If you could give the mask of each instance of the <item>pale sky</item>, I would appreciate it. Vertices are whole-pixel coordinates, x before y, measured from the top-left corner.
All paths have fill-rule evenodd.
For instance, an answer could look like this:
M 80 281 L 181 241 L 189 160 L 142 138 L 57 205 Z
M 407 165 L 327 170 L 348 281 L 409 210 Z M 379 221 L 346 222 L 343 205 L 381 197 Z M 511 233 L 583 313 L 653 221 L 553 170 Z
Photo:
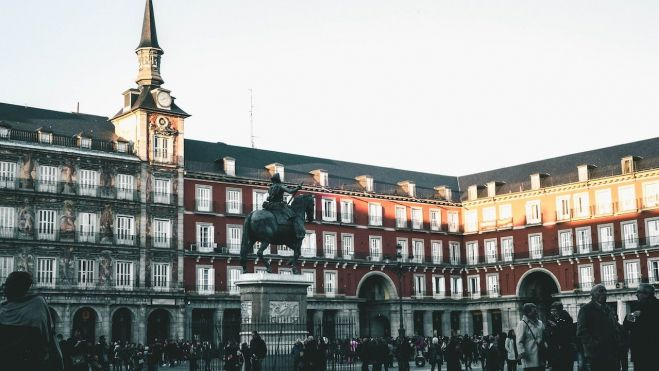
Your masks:
M 253 89 L 255 143 L 258 148 L 448 175 L 462 175 L 622 143 L 659 136 L 659 1 L 502 0 L 464 1 L 424 0 L 154 0 L 159 44 L 164 50 L 161 74 L 181 107 L 193 116 L 186 121 L 186 138 L 250 146 L 249 89 Z M 0 102 L 73 112 L 78 101 L 83 113 L 111 116 L 121 108 L 123 91 L 134 86 L 138 63 L 133 49 L 138 45 L 144 7 L 144 0 L 91 1 L 87 0 L 0 0 Z

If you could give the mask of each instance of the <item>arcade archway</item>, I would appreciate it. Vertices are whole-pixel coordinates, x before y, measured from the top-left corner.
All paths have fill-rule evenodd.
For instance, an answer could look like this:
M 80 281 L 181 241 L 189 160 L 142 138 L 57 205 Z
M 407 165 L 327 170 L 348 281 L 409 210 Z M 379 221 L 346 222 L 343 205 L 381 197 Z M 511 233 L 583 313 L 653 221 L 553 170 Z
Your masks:
M 170 329 L 171 315 L 167 310 L 163 309 L 157 309 L 149 314 L 147 325 L 147 341 L 150 345 L 155 339 L 170 339 Z
M 359 298 L 363 300 L 359 305 L 360 319 L 360 332 L 361 336 L 367 336 L 376 337 L 389 336 L 391 332 L 390 314 L 390 307 L 397 297 L 396 289 L 392 281 L 388 276 L 381 272 L 370 272 L 363 277 L 359 283 L 357 293 Z
M 125 308 L 118 308 L 114 313 L 112 317 L 112 331 L 111 335 L 112 341 L 117 341 L 128 342 L 128 343 L 132 341 L 133 319 L 133 314 L 129 309 Z
M 84 307 L 77 310 L 74 315 L 73 319 L 72 334 L 76 335 L 75 334 L 76 330 L 80 331 L 80 334 L 82 338 L 88 341 L 95 342 L 96 336 L 95 336 L 98 317 L 96 311 L 89 307 Z
M 544 269 L 539 268 L 527 272 L 522 277 L 518 285 L 518 295 L 523 303 L 530 302 L 536 304 L 541 318 L 544 319 L 548 312 L 554 295 L 560 292 L 560 287 L 558 281 L 552 273 Z

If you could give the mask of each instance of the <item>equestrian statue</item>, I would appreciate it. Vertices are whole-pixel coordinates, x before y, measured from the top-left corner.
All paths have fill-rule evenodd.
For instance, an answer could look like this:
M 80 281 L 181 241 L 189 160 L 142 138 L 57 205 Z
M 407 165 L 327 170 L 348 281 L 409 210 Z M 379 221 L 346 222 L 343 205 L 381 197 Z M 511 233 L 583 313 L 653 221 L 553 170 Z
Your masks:
M 308 223 L 314 220 L 314 197 L 308 194 L 294 196 L 290 206 L 283 200 L 286 193 L 293 195 L 301 189 L 301 185 L 290 187 L 282 184 L 279 173 L 275 173 L 271 178 L 272 184 L 269 189 L 267 199 L 263 204 L 263 209 L 251 212 L 246 218 L 244 224 L 241 245 L 241 256 L 240 261 L 243 269 L 243 273 L 247 273 L 247 258 L 249 253 L 253 251 L 253 246 L 257 241 L 261 243 L 256 256 L 264 262 L 268 273 L 272 271 L 269 261 L 263 258 L 263 252 L 270 244 L 285 245 L 293 251 L 293 256 L 289 262 L 293 269 L 293 274 L 300 274 L 297 264 L 300 255 L 302 242 L 306 234 L 304 226 L 305 218 Z

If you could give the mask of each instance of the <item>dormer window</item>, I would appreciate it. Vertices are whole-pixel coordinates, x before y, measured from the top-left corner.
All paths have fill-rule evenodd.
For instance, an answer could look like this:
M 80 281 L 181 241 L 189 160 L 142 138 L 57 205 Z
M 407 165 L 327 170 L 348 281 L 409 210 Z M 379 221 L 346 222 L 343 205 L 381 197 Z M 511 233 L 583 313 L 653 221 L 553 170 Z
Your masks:
M 478 189 L 477 185 L 472 185 L 468 187 L 468 201 L 472 201 L 477 199 L 478 197 Z
M 10 130 L 8 127 L 0 126 L 0 138 L 4 139 L 8 139 L 10 136 Z
M 52 134 L 53 133 L 47 132 L 39 131 L 38 134 L 38 138 L 40 143 L 52 144 L 52 139 L 53 141 Z
M 235 159 L 234 159 L 230 157 L 224 157 L 223 161 L 224 165 L 224 171 L 226 175 L 231 176 L 235 176 Z
M 487 191 L 488 197 L 495 197 L 496 195 L 496 182 L 488 182 L 487 185 Z
M 92 140 L 91 138 L 83 137 L 79 137 L 79 144 L 80 148 L 84 148 L 89 149 L 92 147 Z
M 369 175 L 363 175 L 356 178 L 360 185 L 364 190 L 366 192 L 373 192 L 374 190 L 374 185 L 373 178 Z
M 641 158 L 640 157 L 634 156 L 628 156 L 621 159 L 621 164 L 622 174 L 630 174 L 636 171 L 636 161 Z
M 314 177 L 314 179 L 319 186 L 323 187 L 327 187 L 328 185 L 328 174 L 326 170 L 321 169 L 317 169 L 310 172 Z
M 434 188 L 436 192 L 436 197 L 449 201 L 451 201 L 452 197 L 451 189 L 445 186 L 436 186 L 438 187 L 434 187 Z
M 589 165 L 585 164 L 586 165 L 579 165 L 578 168 L 578 181 L 580 182 L 584 182 L 589 180 L 590 178 L 590 171 L 591 169 L 597 167 L 593 165 Z
M 119 152 L 123 153 L 127 152 L 127 147 L 128 147 L 126 142 L 116 142 L 116 151 Z
M 398 184 L 406 194 L 410 197 L 416 197 L 416 194 L 415 183 L 411 181 L 406 180 L 406 181 L 399 182 Z
M 275 173 L 278 173 L 280 177 L 280 180 L 283 182 L 285 178 L 285 170 L 284 165 L 283 165 L 279 163 L 272 163 L 272 164 L 266 166 L 266 169 L 270 170 L 269 171 L 271 176 L 274 176 Z

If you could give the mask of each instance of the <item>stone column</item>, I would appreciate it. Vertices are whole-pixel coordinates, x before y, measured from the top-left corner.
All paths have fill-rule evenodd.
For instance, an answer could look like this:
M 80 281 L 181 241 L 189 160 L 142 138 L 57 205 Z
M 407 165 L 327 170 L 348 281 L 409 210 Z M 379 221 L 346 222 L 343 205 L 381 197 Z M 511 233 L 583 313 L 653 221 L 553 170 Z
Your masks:
M 350 315 L 353 326 L 353 328 L 352 332 L 353 332 L 352 336 L 357 337 L 361 336 L 360 331 L 360 323 L 359 310 L 357 309 L 351 309 L 350 311 Z
M 489 310 L 482 310 L 483 328 L 483 335 L 488 335 L 492 333 L 492 328 L 491 314 Z
M 64 309 L 61 314 L 61 319 L 62 323 L 61 328 L 61 332 L 64 338 L 64 339 L 68 339 L 72 334 L 72 321 L 71 308 L 69 304 L 66 304 Z
M 107 341 L 109 342 L 111 339 L 110 332 L 112 320 L 110 313 L 110 308 L 109 304 L 104 306 L 100 310 L 101 323 L 100 334 L 97 334 L 97 338 L 102 335 L 105 335 Z
M 474 331 L 473 326 L 473 316 L 471 311 L 467 310 L 466 311 L 462 312 L 461 325 L 461 333 L 464 335 L 472 335 Z
M 502 330 L 507 333 L 507 331 L 514 327 L 511 327 L 511 320 L 510 315 L 511 317 L 510 309 L 506 307 L 505 307 L 501 309 Z
M 192 340 L 192 306 L 186 303 L 185 304 L 185 308 L 183 309 L 184 315 L 184 338 L 188 340 Z
M 223 332 L 223 320 L 224 308 L 220 307 L 215 310 L 214 317 L 214 326 L 218 330 L 214 331 L 214 336 L 216 344 L 216 346 L 220 344 L 222 340 L 220 337 Z
M 446 309 L 441 312 L 441 335 L 446 336 L 451 336 L 452 331 L 451 330 L 451 311 Z
M 395 303 L 397 304 L 391 306 L 390 313 L 390 326 L 391 328 L 390 333 L 392 337 L 396 338 L 398 335 L 398 330 L 400 327 L 400 318 L 399 312 L 400 314 L 398 303 Z
M 424 336 L 428 336 L 432 337 L 433 335 L 432 311 L 428 310 L 425 310 L 423 314 L 423 322 Z
M 134 327 L 135 334 L 134 338 L 136 342 L 141 342 L 142 344 L 146 344 L 146 324 L 147 320 L 146 315 L 146 307 L 142 307 L 138 308 L 137 313 L 135 320 Z
M 622 323 L 627 315 L 628 309 L 627 303 L 622 300 L 617 300 L 617 312 L 620 324 L 621 323 Z

